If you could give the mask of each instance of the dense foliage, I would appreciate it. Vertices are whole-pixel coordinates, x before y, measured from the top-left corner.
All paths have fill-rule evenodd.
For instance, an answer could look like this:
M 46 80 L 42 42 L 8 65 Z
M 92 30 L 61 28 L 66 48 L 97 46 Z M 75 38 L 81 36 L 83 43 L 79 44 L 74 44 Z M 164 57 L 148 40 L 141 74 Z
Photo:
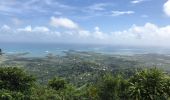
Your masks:
M 35 82 L 35 78 L 33 76 L 29 75 L 26 74 L 22 69 L 15 67 L 0 67 L 0 98 L 2 99 L 9 100 L 7 99 L 11 100 L 11 98 L 13 98 L 17 100 L 18 99 L 29 99 L 32 91 L 32 87 L 33 87 Z
M 58 90 L 62 90 L 62 89 L 66 88 L 66 81 L 65 80 L 61 78 L 55 77 L 55 78 L 49 81 L 49 86 L 58 91 Z
M 166 75 L 162 72 L 159 70 L 154 68 L 154 69 L 147 70 L 143 70 L 138 72 L 132 77 L 130 78 L 129 83 L 129 96 L 134 99 L 138 99 L 151 100 L 167 100 L 170 95 L 169 90 L 170 92 L 170 90 L 169 86 L 170 87 L 169 83 L 170 81 L 170 77 Z
M 98 81 L 94 83 L 87 83 L 79 87 L 77 87 L 72 84 L 68 82 L 64 79 L 60 77 L 53 77 L 55 78 L 49 80 L 48 85 L 41 85 L 37 83 L 36 82 L 34 77 L 26 73 L 23 69 L 16 67 L 0 67 L 0 100 L 168 100 L 170 96 L 170 78 L 167 74 L 156 68 L 147 69 L 136 71 L 136 73 L 130 77 L 126 79 L 124 74 L 120 74 L 114 75 L 106 73 L 104 76 L 100 77 Z

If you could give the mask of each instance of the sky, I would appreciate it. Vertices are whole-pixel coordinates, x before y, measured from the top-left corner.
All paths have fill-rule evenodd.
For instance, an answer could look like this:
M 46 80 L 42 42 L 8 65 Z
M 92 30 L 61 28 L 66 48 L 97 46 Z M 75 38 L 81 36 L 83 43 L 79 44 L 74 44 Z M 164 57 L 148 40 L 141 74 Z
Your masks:
M 72 43 L 95 44 L 123 45 L 144 46 L 165 46 L 170 47 L 170 0 L 0 0 L 0 42 L 9 42 L 32 43 Z

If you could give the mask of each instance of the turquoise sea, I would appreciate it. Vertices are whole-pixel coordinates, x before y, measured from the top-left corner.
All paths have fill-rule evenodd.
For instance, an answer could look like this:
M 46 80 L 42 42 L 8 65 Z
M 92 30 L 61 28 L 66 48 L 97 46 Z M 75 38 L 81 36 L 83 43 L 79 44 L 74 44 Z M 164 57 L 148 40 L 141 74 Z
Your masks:
M 170 50 L 169 48 L 151 47 L 142 47 L 126 46 L 122 46 L 104 45 L 80 44 L 73 44 L 55 43 L 0 43 L 0 47 L 4 53 L 9 54 L 26 53 L 28 53 L 29 56 L 43 56 L 50 53 L 55 54 L 59 54 L 63 53 L 63 51 L 73 50 L 78 51 L 83 51 L 87 52 L 89 51 L 101 53 L 114 54 L 120 54 L 124 55 L 129 54 L 140 54 L 153 53 L 170 54 Z

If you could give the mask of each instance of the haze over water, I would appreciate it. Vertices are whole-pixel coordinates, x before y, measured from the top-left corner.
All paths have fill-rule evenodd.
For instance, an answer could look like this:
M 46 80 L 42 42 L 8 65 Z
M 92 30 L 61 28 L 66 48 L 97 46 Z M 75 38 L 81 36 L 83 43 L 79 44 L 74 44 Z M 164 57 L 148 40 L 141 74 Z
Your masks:
M 154 53 L 163 54 L 170 54 L 170 50 L 169 48 L 153 47 L 143 47 L 125 46 L 121 46 L 105 45 L 83 44 L 75 44 L 53 43 L 34 43 L 2 43 L 4 44 L 0 44 L 3 51 L 4 52 L 7 54 L 27 53 L 31 56 L 44 56 L 50 53 L 53 54 L 57 54 L 59 55 L 63 53 L 63 51 L 76 50 L 74 51 L 91 52 L 102 53 L 109 54 L 119 54 L 123 55 L 140 54 Z

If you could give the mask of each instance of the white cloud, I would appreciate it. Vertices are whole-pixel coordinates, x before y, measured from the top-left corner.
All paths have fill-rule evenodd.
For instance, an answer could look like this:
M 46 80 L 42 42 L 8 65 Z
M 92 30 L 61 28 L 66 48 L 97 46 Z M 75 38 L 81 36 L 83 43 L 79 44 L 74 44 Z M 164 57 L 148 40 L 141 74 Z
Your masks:
M 169 16 L 170 16 L 170 0 L 166 0 L 168 1 L 164 4 L 163 9 L 166 15 Z
M 39 26 L 33 27 L 30 25 L 28 26 L 24 27 L 26 28 L 20 28 L 16 30 L 19 32 L 36 32 L 43 33 L 50 32 L 50 31 L 47 27 L 43 26 Z
M 55 12 L 56 12 L 56 8 L 58 12 L 69 11 L 73 10 L 74 8 L 75 10 L 75 7 L 63 4 L 56 0 L 0 0 L 0 13 L 5 15 L 12 16 L 10 15 L 15 16 L 18 14 L 27 15 L 27 16 L 31 14 L 35 15 L 39 15 L 39 13 L 43 14 L 47 14 L 47 13 L 49 14 Z M 57 15 L 60 13 L 56 13 Z
M 126 44 L 135 45 L 150 45 L 163 46 L 167 45 L 170 46 L 170 45 L 166 44 L 170 42 L 170 26 L 159 27 L 156 25 L 151 23 L 147 23 L 143 26 L 138 26 L 134 25 L 130 28 L 127 30 L 115 32 L 112 33 L 112 39 L 114 39 L 114 41 L 119 41 L 120 44 L 123 44 L 128 45 Z
M 79 30 L 78 32 L 79 36 L 85 38 L 90 36 L 91 35 L 89 31 L 85 30 Z
M 7 35 L 11 34 L 12 32 L 12 28 L 11 27 L 7 25 L 4 25 L 0 27 L 0 34 Z M 1 35 L 0 37 L 0 41 L 3 37 L 1 39 Z M 4 37 L 4 39 L 5 39 L 5 38 Z
M 133 4 L 137 4 L 145 1 L 147 0 L 132 0 L 131 3 Z
M 10 26 L 6 25 L 3 25 L 0 29 L 0 30 L 5 31 L 7 31 L 11 29 Z
M 101 11 L 105 10 L 105 6 L 106 7 L 109 5 L 105 3 L 96 3 L 98 4 L 94 4 L 88 7 L 88 10 L 97 11 Z
M 61 35 L 61 33 L 55 30 L 52 30 L 47 27 L 43 26 L 37 26 L 33 27 L 30 25 L 27 26 L 23 28 L 10 28 L 9 26 L 5 25 L 0 28 L 0 41 L 11 42 L 15 41 L 16 42 L 53 42 L 51 41 L 56 42 L 56 39 L 60 39 L 59 38 Z
M 30 24 L 29 26 L 24 27 L 26 28 L 21 28 L 17 29 L 17 31 L 22 32 L 22 31 L 25 32 L 32 32 L 32 28 Z
M 80 27 L 76 24 L 78 23 L 76 23 L 71 20 L 67 18 L 60 17 L 60 18 L 55 17 L 51 17 L 51 19 L 50 24 L 55 27 L 61 27 L 69 29 L 77 29 Z
M 34 28 L 33 31 L 36 32 L 49 32 L 50 30 L 46 27 L 42 26 L 38 26 Z
M 94 38 L 101 39 L 107 39 L 108 35 L 100 31 L 100 29 L 97 25 L 94 29 L 94 33 L 93 34 Z
M 127 15 L 134 14 L 136 12 L 132 11 L 112 11 L 112 16 L 114 16 Z
M 141 46 L 139 45 L 147 46 L 145 45 L 152 46 L 170 46 L 169 42 L 170 44 L 170 25 L 164 26 L 161 27 L 151 23 L 147 23 L 142 26 L 134 25 L 133 25 L 128 29 L 120 31 L 116 31 L 108 33 L 102 32 L 100 28 L 97 26 L 95 27 L 93 31 L 85 30 L 81 29 L 62 31 L 51 30 L 50 28 L 43 26 L 39 26 L 33 27 L 30 25 L 29 25 L 24 28 L 13 29 L 11 28 L 7 25 L 2 26 L 0 29 L 0 41 L 2 40 L 11 41 L 11 39 L 18 41 L 20 40 L 25 41 L 29 41 L 34 40 L 32 41 L 47 42 L 51 41 L 54 42 L 59 42 L 57 41 L 64 42 L 71 42 L 96 43 L 111 44 L 130 45 L 134 45 Z M 11 30 L 9 31 L 3 31 L 5 30 Z M 9 33 L 7 34 L 2 34 L 4 33 Z

